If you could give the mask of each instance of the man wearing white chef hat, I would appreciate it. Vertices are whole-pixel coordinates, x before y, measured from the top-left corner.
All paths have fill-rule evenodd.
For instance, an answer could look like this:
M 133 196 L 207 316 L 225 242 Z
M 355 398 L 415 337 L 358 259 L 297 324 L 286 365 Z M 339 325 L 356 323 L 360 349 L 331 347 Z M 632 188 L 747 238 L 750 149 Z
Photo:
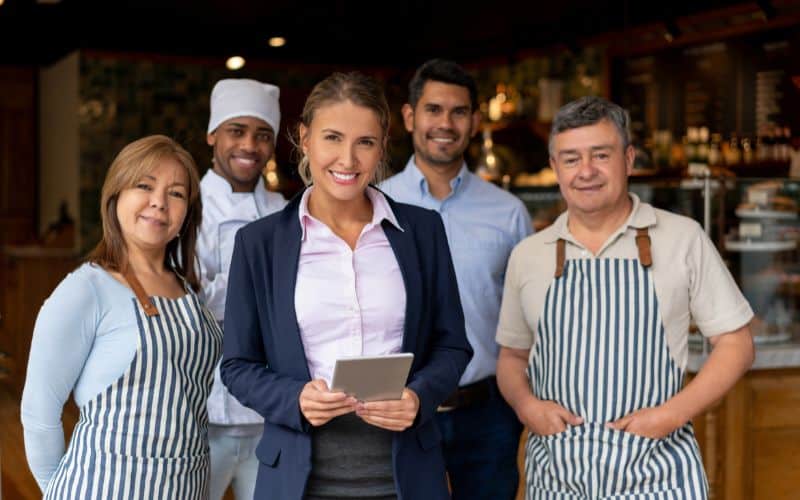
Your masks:
M 211 93 L 207 142 L 213 149 L 213 164 L 201 181 L 203 216 L 197 246 L 204 295 L 207 306 L 222 327 L 224 316 L 228 273 L 236 231 L 245 224 L 282 209 L 286 202 L 280 194 L 267 191 L 262 176 L 263 169 L 273 154 L 280 123 L 279 90 L 277 86 L 248 79 L 224 79 L 217 82 Z M 243 406 L 230 395 L 222 383 L 217 368 L 211 394 L 208 401 L 210 454 L 211 459 L 210 500 L 220 500 L 228 486 L 232 485 L 237 500 L 252 499 L 258 466 L 254 452 L 262 432 L 263 419 L 255 412 Z

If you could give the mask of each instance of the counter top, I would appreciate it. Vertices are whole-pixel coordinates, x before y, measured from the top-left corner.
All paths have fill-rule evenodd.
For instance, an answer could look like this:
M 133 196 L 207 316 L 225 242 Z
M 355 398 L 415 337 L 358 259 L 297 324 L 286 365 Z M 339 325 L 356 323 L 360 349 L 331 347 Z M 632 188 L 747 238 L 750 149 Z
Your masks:
M 754 363 L 751 370 L 758 370 L 800 367 L 800 342 L 795 341 L 777 344 L 756 344 L 756 355 Z M 705 361 L 707 354 L 704 355 L 700 350 L 692 346 L 689 351 L 689 355 L 687 371 L 694 373 L 698 371 Z

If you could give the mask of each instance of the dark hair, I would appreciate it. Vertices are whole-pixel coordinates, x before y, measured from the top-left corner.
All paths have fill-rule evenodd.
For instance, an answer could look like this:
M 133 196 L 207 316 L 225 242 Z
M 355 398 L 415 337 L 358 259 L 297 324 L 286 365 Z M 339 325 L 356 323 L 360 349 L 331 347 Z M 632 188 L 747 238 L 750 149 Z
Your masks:
M 623 142 L 623 149 L 627 149 L 631 141 L 630 136 L 630 120 L 628 112 L 620 106 L 603 98 L 595 96 L 585 96 L 571 102 L 560 108 L 553 121 L 550 133 L 548 147 L 549 155 L 553 154 L 553 143 L 556 135 L 565 131 L 595 124 L 603 120 L 609 120 L 617 129 Z
M 336 72 L 315 85 L 305 102 L 299 123 L 306 127 L 310 128 L 317 110 L 326 105 L 349 101 L 356 105 L 372 110 L 377 116 L 382 130 L 381 146 L 383 150 L 382 158 L 377 170 L 375 183 L 381 182 L 385 176 L 388 169 L 388 153 L 387 149 L 390 124 L 390 110 L 382 86 L 374 79 L 360 72 L 354 72 L 344 73 Z M 306 185 L 311 184 L 311 178 L 307 156 L 302 153 L 302 141 L 298 127 L 295 149 L 296 153 L 300 159 L 298 163 L 298 173 Z
M 442 59 L 431 59 L 423 64 L 417 69 L 408 86 L 408 102 L 414 109 L 423 93 L 425 84 L 429 81 L 433 81 L 456 85 L 467 88 L 469 92 L 472 111 L 478 110 L 478 95 L 476 82 L 472 76 L 462 67 L 453 61 Z
M 199 188 L 199 175 L 194 161 L 190 154 L 175 141 L 163 135 L 154 135 L 142 138 L 125 146 L 114 159 L 105 178 L 101 193 L 101 214 L 103 235 L 101 240 L 87 257 L 87 261 L 98 265 L 108 270 L 124 273 L 128 265 L 127 248 L 117 214 L 117 201 L 122 190 L 133 188 L 140 179 L 158 165 L 162 159 L 173 158 L 186 168 L 189 182 L 187 212 L 178 236 L 166 244 L 165 265 L 180 274 L 196 292 L 200 290 L 200 283 L 195 267 L 195 246 L 202 215 L 202 209 Z

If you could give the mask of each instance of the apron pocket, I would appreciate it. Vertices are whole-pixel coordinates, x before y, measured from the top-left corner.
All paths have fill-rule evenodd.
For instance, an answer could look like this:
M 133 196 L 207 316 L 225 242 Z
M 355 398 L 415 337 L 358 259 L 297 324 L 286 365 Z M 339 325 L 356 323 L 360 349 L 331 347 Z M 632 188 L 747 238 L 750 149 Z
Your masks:
M 607 428 L 602 424 L 588 423 L 580 426 L 569 427 L 566 431 L 551 436 L 530 436 L 527 454 L 531 463 L 526 468 L 533 485 L 553 492 L 574 494 L 594 498 L 623 494 L 654 493 L 668 491 L 676 487 L 676 467 L 667 461 L 654 460 L 653 456 L 662 446 L 661 440 L 655 440 Z

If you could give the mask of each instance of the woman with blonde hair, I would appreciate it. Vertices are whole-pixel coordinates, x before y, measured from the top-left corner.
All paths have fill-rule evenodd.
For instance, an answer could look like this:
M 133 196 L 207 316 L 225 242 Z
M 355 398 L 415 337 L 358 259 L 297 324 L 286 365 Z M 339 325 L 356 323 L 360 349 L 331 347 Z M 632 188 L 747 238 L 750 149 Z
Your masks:
M 439 431 L 433 418 L 439 405 L 454 391 L 472 353 L 465 335 L 464 319 L 443 223 L 436 212 L 395 202 L 374 187 L 385 161 L 390 112 L 379 83 L 359 73 L 335 73 L 315 86 L 305 104 L 299 128 L 300 173 L 309 186 L 281 211 L 245 226 L 237 233 L 229 276 L 225 320 L 226 334 L 220 375 L 232 394 L 264 417 L 264 436 L 255 450 L 260 462 L 256 483 L 255 499 L 279 498 L 285 500 L 336 498 L 404 499 L 449 499 Z M 330 387 L 336 358 L 400 353 L 414 353 L 414 360 L 400 400 L 362 402 Z
M 218 359 L 222 335 L 214 319 L 198 299 L 199 282 L 195 270 L 195 242 L 201 215 L 198 173 L 190 154 L 168 137 L 156 135 L 140 139 L 124 147 L 112 163 L 102 189 L 101 210 L 103 236 L 84 264 L 66 277 L 44 303 L 36 320 L 22 404 L 22 418 L 28 463 L 46 499 L 104 499 L 108 498 L 163 499 L 199 499 L 207 497 L 208 456 L 206 399 L 211 386 L 213 369 Z M 64 404 L 71 391 L 81 414 L 66 450 L 61 419 Z

